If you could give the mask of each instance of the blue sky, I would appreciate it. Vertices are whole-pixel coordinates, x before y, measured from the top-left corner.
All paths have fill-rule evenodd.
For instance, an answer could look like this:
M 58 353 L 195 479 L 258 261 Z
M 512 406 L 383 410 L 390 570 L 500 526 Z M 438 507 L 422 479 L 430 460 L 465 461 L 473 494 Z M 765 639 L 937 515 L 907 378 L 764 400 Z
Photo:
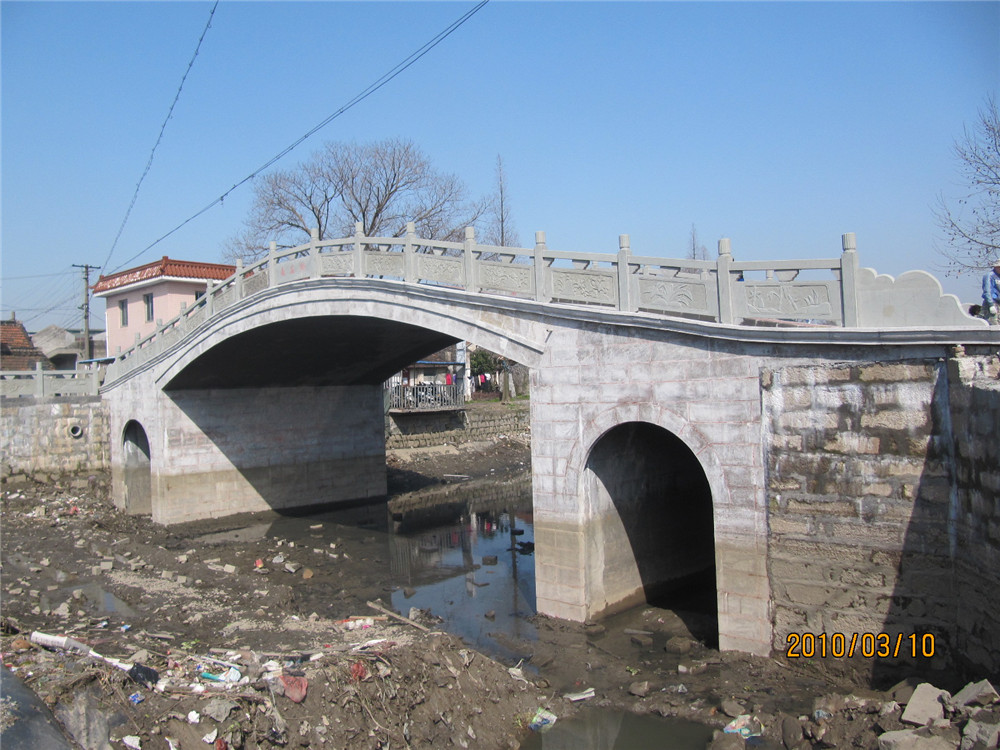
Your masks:
M 974 302 L 979 278 L 946 278 L 934 248 L 939 236 L 932 212 L 938 194 L 955 197 L 963 192 L 952 144 L 974 120 L 987 95 L 1000 90 L 1000 2 L 744 2 L 520 2 L 493 0 L 450 37 L 385 87 L 321 130 L 277 165 L 286 168 L 306 159 L 325 142 L 407 137 L 424 150 L 438 169 L 460 176 L 474 197 L 493 190 L 496 155 L 503 156 L 514 222 L 523 245 L 532 246 L 534 230 L 546 230 L 549 248 L 568 251 L 615 252 L 619 234 L 629 233 L 634 254 L 683 258 L 693 224 L 713 257 L 718 238 L 730 237 L 737 260 L 837 257 L 842 232 L 855 231 L 862 264 L 893 275 L 917 267 L 935 272 L 948 291 Z M 33 331 L 52 323 L 79 326 L 82 280 L 72 263 L 104 265 L 213 2 L 4 2 L 0 6 L 2 181 L 2 316 L 15 312 Z M 170 257 L 215 261 L 246 215 L 253 192 L 246 186 L 139 257 L 142 250 L 228 190 L 474 6 L 473 2 L 237 2 L 221 0 L 124 231 L 107 265 L 108 271 Z M 92 322 L 103 325 L 103 303 L 98 300 Z

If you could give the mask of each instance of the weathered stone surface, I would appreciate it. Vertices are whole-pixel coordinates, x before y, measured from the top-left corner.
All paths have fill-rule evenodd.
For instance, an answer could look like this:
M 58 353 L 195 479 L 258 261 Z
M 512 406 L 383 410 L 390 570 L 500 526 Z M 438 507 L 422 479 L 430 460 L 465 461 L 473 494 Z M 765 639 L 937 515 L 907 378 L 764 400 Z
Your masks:
M 1000 708 L 991 710 L 981 710 L 976 712 L 963 727 L 961 745 L 961 750 L 971 750 L 976 747 L 996 748 L 1000 739 Z
M 879 750 L 956 750 L 960 743 L 960 736 L 957 729 L 941 729 L 922 728 L 911 730 L 899 730 L 885 733 L 879 736 Z
M 933 721 L 944 717 L 944 708 L 943 701 L 949 699 L 950 695 L 947 691 L 939 689 L 928 683 L 922 683 L 917 686 L 909 700 L 901 717 L 902 723 L 914 724 L 920 726 L 925 726 Z
M 957 706 L 975 705 L 986 706 L 1000 701 L 1000 696 L 989 680 L 985 679 L 978 682 L 968 684 L 952 697 L 951 703 Z
M 649 693 L 650 687 L 649 681 L 637 681 L 630 684 L 628 691 L 630 694 L 638 697 L 644 697 Z
M 722 712 L 731 718 L 736 718 L 745 712 L 744 707 L 735 700 L 728 699 L 722 701 L 720 708 L 721 708 Z

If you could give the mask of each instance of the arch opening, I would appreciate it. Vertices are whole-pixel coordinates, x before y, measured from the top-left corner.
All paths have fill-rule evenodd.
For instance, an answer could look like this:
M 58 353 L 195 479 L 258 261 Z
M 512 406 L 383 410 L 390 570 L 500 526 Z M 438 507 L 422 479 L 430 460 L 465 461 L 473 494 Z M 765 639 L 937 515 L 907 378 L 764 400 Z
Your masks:
M 587 461 L 591 506 L 603 530 L 595 552 L 602 565 L 595 572 L 601 579 L 607 614 L 644 603 L 674 610 L 685 622 L 692 634 L 715 647 L 718 642 L 718 624 L 713 507 L 710 483 L 697 457 L 681 439 L 662 427 L 644 422 L 628 422 L 610 429 L 594 444 Z
M 132 420 L 126 424 L 123 432 L 124 480 L 124 508 L 127 514 L 152 514 L 151 469 L 151 457 L 148 439 L 145 430 L 138 421 Z

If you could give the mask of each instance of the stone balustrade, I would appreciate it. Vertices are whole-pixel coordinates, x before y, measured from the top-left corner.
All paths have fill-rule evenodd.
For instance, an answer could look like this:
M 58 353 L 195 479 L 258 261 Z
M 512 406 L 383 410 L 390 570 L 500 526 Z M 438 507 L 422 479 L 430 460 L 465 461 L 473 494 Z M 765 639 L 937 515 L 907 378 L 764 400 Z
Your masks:
M 859 266 L 854 233 L 842 235 L 842 255 L 828 260 L 738 261 L 733 256 L 729 239 L 720 240 L 716 260 L 670 259 L 632 255 L 629 235 L 620 235 L 618 253 L 573 253 L 548 249 L 544 232 L 537 232 L 534 249 L 477 244 L 473 228 L 466 228 L 464 242 L 419 239 L 411 222 L 401 237 L 365 237 L 358 222 L 353 237 L 321 241 L 315 229 L 309 243 L 281 250 L 273 242 L 266 257 L 246 267 L 240 261 L 233 276 L 213 286 L 193 305 L 121 354 L 108 370 L 109 381 L 151 359 L 217 313 L 238 302 L 278 286 L 310 280 L 375 279 L 448 288 L 485 295 L 659 317 L 684 318 L 731 326 L 797 326 L 846 328 L 971 327 L 987 325 L 964 312 L 956 296 L 943 294 L 938 280 L 923 271 L 909 271 L 896 279 Z

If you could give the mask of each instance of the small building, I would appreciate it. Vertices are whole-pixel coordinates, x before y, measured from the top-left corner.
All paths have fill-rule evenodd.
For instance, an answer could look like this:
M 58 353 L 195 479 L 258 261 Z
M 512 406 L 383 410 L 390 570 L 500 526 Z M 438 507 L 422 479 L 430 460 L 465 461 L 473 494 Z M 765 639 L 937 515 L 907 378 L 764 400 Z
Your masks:
M 101 359 L 106 356 L 106 342 L 104 330 L 89 330 L 90 341 L 88 347 L 85 332 L 80 329 L 68 329 L 53 324 L 30 335 L 35 346 L 40 349 L 58 370 L 76 370 L 80 364 L 89 360 Z
M 222 281 L 235 273 L 235 266 L 230 265 L 170 259 L 165 255 L 161 260 L 106 276 L 102 275 L 93 288 L 94 297 L 103 297 L 106 302 L 106 320 L 107 354 L 113 356 L 131 347 L 136 341 L 152 333 L 160 323 L 172 319 L 202 296 L 210 283 Z
M 41 369 L 48 370 L 53 369 L 53 365 L 42 351 L 34 345 L 22 322 L 15 319 L 12 313 L 11 319 L 0 321 L 0 370 L 7 372 L 20 372 L 34 370 L 40 363 Z

